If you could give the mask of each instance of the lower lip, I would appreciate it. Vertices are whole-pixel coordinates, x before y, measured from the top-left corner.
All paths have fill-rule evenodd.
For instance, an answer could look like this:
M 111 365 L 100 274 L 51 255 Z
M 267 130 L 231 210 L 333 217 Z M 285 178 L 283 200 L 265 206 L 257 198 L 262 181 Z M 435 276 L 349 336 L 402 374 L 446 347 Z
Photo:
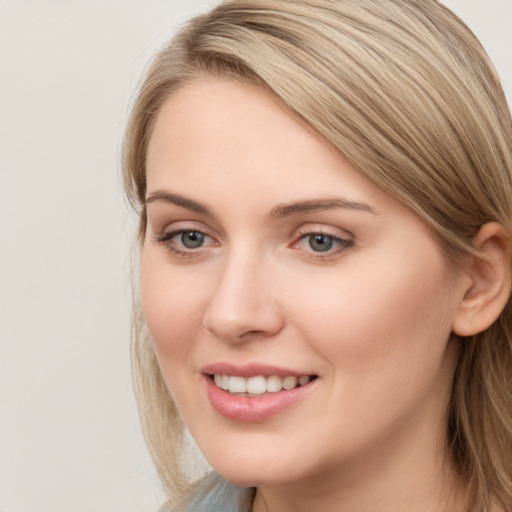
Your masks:
M 297 402 L 312 389 L 318 379 L 316 379 L 305 385 L 291 390 L 284 390 L 274 393 L 270 393 L 257 397 L 246 397 L 233 395 L 215 385 L 212 378 L 205 376 L 208 397 L 214 409 L 219 413 L 225 417 L 232 420 L 249 423 L 254 422 L 262 422 L 280 413 Z

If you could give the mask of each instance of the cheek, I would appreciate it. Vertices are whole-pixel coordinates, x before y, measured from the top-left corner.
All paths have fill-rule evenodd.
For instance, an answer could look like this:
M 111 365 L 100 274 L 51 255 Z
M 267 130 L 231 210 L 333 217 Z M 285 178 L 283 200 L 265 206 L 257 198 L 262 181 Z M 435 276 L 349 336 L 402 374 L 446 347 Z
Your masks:
M 311 279 L 304 287 L 296 288 L 292 296 L 301 298 L 295 302 L 298 320 L 319 353 L 333 365 L 341 367 L 344 374 L 358 373 L 362 378 L 375 380 L 382 376 L 383 382 L 391 375 L 408 375 L 412 380 L 417 369 L 431 364 L 431 371 L 439 363 L 451 331 L 451 324 L 454 312 L 454 304 L 444 264 L 436 253 L 430 258 L 409 258 L 405 261 L 380 261 L 381 265 L 362 264 L 361 268 L 353 267 L 345 275 L 342 270 L 337 270 L 326 278 Z M 409 263 L 423 262 L 423 266 Z
M 453 304 L 442 270 L 434 266 L 424 273 L 408 269 L 403 265 L 387 265 L 387 274 L 367 270 L 366 275 L 354 273 L 338 280 L 332 279 L 315 288 L 309 287 L 309 293 L 297 288 L 294 294 L 302 299 L 297 302 L 296 318 L 302 333 L 322 359 L 328 362 L 326 383 L 337 403 L 328 421 L 337 426 L 329 440 L 335 447 L 339 442 L 337 435 L 346 426 L 345 436 L 356 446 L 360 435 L 376 436 L 380 439 L 416 415 L 436 416 L 443 413 L 452 379 L 454 359 L 447 355 L 446 346 L 450 335 Z M 344 411 L 341 425 L 339 411 Z M 319 418 L 326 411 L 318 410 Z
M 205 297 L 204 288 L 199 285 L 201 279 L 168 264 L 162 256 L 154 253 L 151 249 L 143 250 L 140 269 L 140 288 L 141 302 L 145 320 L 159 359 L 179 360 L 190 348 L 191 333 L 196 332 L 201 324 L 203 304 L 207 302 Z

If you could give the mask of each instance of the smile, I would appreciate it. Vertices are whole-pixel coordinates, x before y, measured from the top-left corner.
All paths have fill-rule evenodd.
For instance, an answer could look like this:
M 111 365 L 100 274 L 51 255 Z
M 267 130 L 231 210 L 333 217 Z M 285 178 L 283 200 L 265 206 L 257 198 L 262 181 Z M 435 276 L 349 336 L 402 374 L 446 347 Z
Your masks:
M 227 418 L 238 422 L 251 423 L 265 421 L 279 414 L 283 414 L 286 410 L 303 401 L 318 387 L 320 380 L 317 375 L 267 375 L 254 375 L 245 377 L 222 372 L 216 373 L 215 372 L 203 374 L 207 395 L 211 405 L 218 413 Z
M 229 393 L 237 396 L 252 397 L 257 397 L 262 396 L 268 393 L 276 393 L 284 390 L 288 391 L 307 384 L 316 377 L 314 376 L 305 375 L 299 377 L 290 375 L 282 377 L 277 375 L 265 376 L 255 376 L 247 378 L 241 376 L 221 374 L 213 374 L 213 381 L 217 387 Z

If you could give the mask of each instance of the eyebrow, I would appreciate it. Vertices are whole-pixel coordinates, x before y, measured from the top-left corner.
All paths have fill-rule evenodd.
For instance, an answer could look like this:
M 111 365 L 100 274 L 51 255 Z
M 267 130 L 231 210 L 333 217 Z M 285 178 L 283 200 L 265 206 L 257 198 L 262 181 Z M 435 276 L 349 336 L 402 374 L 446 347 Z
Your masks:
M 205 204 L 185 197 L 180 195 L 160 190 L 150 193 L 146 199 L 146 205 L 155 202 L 160 201 L 176 205 L 195 212 L 206 215 L 213 215 L 211 209 Z
M 322 198 L 306 200 L 289 203 L 278 204 L 271 210 L 270 217 L 275 218 L 283 218 L 289 216 L 311 213 L 324 210 L 345 209 L 368 212 L 376 214 L 375 210 L 367 204 L 355 201 L 351 201 L 340 197 L 327 197 Z M 160 201 L 178 206 L 201 214 L 213 216 L 212 210 L 205 204 L 180 195 L 161 190 L 150 193 L 146 199 L 146 204 Z
M 367 204 L 355 201 L 351 201 L 340 197 L 328 197 L 326 198 L 322 198 L 295 202 L 287 204 L 281 204 L 274 207 L 271 212 L 271 217 L 276 218 L 282 218 L 288 216 L 310 213 L 324 210 L 345 209 L 355 210 L 369 212 L 375 214 L 377 213 L 372 207 Z

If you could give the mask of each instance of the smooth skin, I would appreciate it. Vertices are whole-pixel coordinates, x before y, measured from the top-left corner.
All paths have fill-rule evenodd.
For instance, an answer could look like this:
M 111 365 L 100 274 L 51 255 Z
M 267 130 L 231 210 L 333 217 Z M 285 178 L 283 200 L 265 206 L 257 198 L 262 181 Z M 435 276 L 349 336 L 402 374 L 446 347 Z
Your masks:
M 213 469 L 238 485 L 259 487 L 253 511 L 382 512 L 460 510 L 464 486 L 444 449 L 448 406 L 459 340 L 452 332 L 464 335 L 486 328 L 499 314 L 510 289 L 504 232 L 498 224 L 488 224 L 477 242 L 492 264 L 472 264 L 468 272 L 457 272 L 448 265 L 430 231 L 417 216 L 351 167 L 331 145 L 266 93 L 252 86 L 225 79 L 204 77 L 186 85 L 169 98 L 160 111 L 149 144 L 147 160 L 147 230 L 141 258 L 141 302 L 162 372 L 184 421 Z M 274 365 L 318 377 L 308 393 L 278 415 L 261 422 L 239 422 L 225 418 L 208 401 L 201 368 L 219 362 Z

